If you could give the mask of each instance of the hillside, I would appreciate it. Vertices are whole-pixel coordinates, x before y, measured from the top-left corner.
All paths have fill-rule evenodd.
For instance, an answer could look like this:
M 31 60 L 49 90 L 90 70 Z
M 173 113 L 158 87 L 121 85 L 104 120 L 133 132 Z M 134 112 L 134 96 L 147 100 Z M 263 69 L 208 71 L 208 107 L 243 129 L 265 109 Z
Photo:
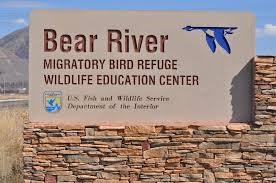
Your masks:
M 13 88 L 14 89 L 21 87 L 26 87 L 28 82 L 28 43 L 29 45 L 28 26 L 27 28 L 21 29 L 14 32 L 0 39 L 0 89 L 4 87 L 4 81 L 5 83 L 5 88 L 8 90 Z
M 29 38 L 29 28 L 27 27 L 22 29 L 21 29 L 11 33 L 1 39 L 0 40 L 0 47 L 12 52 L 13 53 L 17 56 L 22 59 L 28 59 Z

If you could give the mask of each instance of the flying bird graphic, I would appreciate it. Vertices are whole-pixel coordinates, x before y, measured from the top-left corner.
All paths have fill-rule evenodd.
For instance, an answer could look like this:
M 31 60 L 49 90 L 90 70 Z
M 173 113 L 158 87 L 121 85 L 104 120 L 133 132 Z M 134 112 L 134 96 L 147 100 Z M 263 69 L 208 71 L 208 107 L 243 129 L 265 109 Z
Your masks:
M 206 36 L 206 41 L 208 46 L 213 53 L 216 51 L 216 43 L 217 43 L 229 54 L 231 53 L 231 49 L 229 44 L 226 38 L 224 37 L 228 34 L 233 34 L 233 30 L 237 29 L 237 27 L 199 27 L 187 26 L 181 29 L 188 31 L 199 30 L 200 30 L 204 32 Z M 207 31 L 211 31 L 214 33 L 213 36 L 208 33 Z
M 50 106 L 53 106 L 54 104 L 55 98 L 53 99 L 51 99 L 47 101 Z

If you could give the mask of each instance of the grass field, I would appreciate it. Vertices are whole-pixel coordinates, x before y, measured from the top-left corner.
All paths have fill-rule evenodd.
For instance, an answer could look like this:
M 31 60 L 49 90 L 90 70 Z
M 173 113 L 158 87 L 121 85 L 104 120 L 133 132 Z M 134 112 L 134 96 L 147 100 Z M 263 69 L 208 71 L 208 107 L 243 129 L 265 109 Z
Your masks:
M 0 183 L 18 183 L 23 182 L 22 175 L 22 147 L 23 141 L 22 137 L 23 127 L 24 121 L 27 120 L 27 108 L 12 107 L 14 108 L 2 109 L 0 111 Z
M 3 95 L 5 94 L 0 94 L 0 100 L 15 99 L 28 99 L 28 95 L 25 95 L 21 94 L 23 95 L 19 94 L 7 94 Z

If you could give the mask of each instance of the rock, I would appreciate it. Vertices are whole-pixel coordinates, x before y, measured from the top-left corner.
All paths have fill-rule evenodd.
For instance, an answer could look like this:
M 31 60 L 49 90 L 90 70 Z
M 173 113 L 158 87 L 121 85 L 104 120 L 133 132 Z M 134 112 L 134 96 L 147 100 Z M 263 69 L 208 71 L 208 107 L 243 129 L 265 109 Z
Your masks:
M 198 128 L 198 130 L 207 131 L 226 131 L 226 127 L 224 126 L 202 126 Z
M 107 179 L 111 180 L 109 179 L 114 180 L 119 180 L 120 178 L 120 174 L 111 173 L 105 172 L 100 172 L 101 176 L 104 180 L 105 179 L 109 180 Z
M 271 115 L 255 115 L 255 118 L 256 120 L 269 119 L 271 118 Z
M 276 106 L 269 106 L 268 105 L 267 110 L 276 111 Z
M 242 142 L 251 142 L 255 143 L 258 142 L 269 143 L 273 143 L 275 142 L 274 137 L 275 139 L 275 135 L 271 134 L 261 134 L 257 135 L 249 134 L 244 134 L 242 137 Z
M 39 142 L 43 144 L 80 144 L 81 142 L 80 137 L 78 136 L 71 136 L 69 137 L 48 137 L 40 139 Z
M 111 140 L 121 140 L 122 138 L 122 136 L 83 136 L 85 137 L 81 137 L 81 140 L 91 141 L 100 140 L 108 140 L 106 141 Z
M 95 134 L 95 129 L 93 128 L 85 128 L 86 137 L 87 136 L 94 136 Z
M 204 183 L 215 183 L 215 178 L 214 174 L 210 171 L 209 170 L 205 170 L 204 173 Z
M 246 131 L 250 130 L 250 126 L 247 124 L 243 124 L 237 123 L 239 124 L 232 123 L 234 124 L 229 124 L 227 125 L 227 129 L 231 131 L 242 131 L 246 130 Z
M 271 132 L 276 131 L 276 125 L 262 125 L 261 127 L 257 128 L 255 128 L 255 130 L 266 131 L 267 131 Z
M 72 147 L 67 147 L 68 150 L 77 151 L 95 151 L 98 149 L 89 147 L 73 146 L 70 146 Z
M 149 141 L 145 141 L 141 143 L 142 149 L 144 151 L 150 149 L 150 145 Z
M 45 183 L 56 183 L 57 182 L 56 177 L 57 176 L 49 175 L 45 175 Z
M 158 147 L 154 148 L 150 148 L 150 149 L 143 152 L 143 157 L 147 159 L 150 158 L 162 158 L 167 157 L 168 153 L 168 149 L 165 147 Z
M 103 162 L 114 162 L 112 163 L 117 162 L 127 161 L 128 159 L 129 158 L 119 157 L 102 157 L 101 160 Z
M 203 164 L 203 165 L 208 167 L 209 168 L 215 168 L 222 167 L 220 166 L 224 163 L 224 159 L 203 159 L 201 158 L 197 160 L 197 163 Z
M 127 141 L 147 141 L 148 139 L 148 137 L 124 137 L 124 140 Z
M 43 138 L 47 137 L 47 133 L 43 133 L 37 132 L 36 135 L 42 138 Z
M 251 159 L 255 159 L 255 160 L 259 159 L 260 160 L 264 160 L 266 155 L 265 153 L 255 152 L 243 152 L 242 158 L 244 159 L 248 159 L 246 160 Z
M 71 163 L 75 163 L 73 162 L 78 163 L 98 163 L 99 161 L 99 157 L 93 157 L 86 155 L 65 155 L 65 158 L 66 162 Z
M 142 150 L 136 149 L 120 148 L 113 148 L 111 149 L 113 153 L 114 152 L 121 156 L 141 156 L 142 154 Z
M 77 179 L 84 180 L 88 180 L 97 179 L 97 176 L 83 175 L 79 175 L 78 174 Z
M 262 90 L 262 93 L 268 95 L 276 95 L 276 89 L 272 89 L 268 90 Z
M 169 175 L 171 176 L 171 181 L 174 182 L 179 182 L 179 174 L 173 174 Z
M 76 180 L 76 176 L 72 175 L 70 176 L 57 176 L 58 183 L 59 182 L 75 182 Z
M 113 172 L 124 171 L 129 169 L 131 168 L 127 165 L 113 164 L 115 165 L 109 165 L 104 167 L 104 171 L 109 172 Z
M 207 138 L 206 141 L 209 142 L 222 143 L 226 142 L 224 143 L 235 142 L 240 142 L 241 140 L 242 139 L 228 138 Z
M 105 155 L 101 152 L 97 151 L 89 151 L 87 154 L 90 156 L 100 156 L 98 157 L 103 156 Z
M 274 61 L 274 57 L 270 56 L 272 57 L 266 56 L 258 56 L 256 57 L 255 57 L 254 61 L 257 63 L 271 63 L 271 65 Z
M 240 180 L 251 180 L 252 179 L 251 176 L 244 172 L 234 172 L 233 175 L 234 176 L 233 179 L 234 179 L 237 180 L 235 179 Z
M 232 179 L 233 177 L 233 173 L 229 172 L 215 172 L 215 177 L 219 179 Z
M 258 126 L 262 126 L 263 124 L 263 122 L 261 121 L 255 121 L 252 123 Z
M 104 168 L 104 166 L 102 165 L 92 165 L 86 164 L 84 165 L 79 165 L 78 164 L 77 169 L 84 170 L 97 171 L 105 169 Z
M 68 154 L 66 155 L 73 154 L 80 154 L 81 151 L 77 151 L 67 150 L 62 150 L 61 149 L 60 154 Z
M 99 126 L 98 129 L 101 130 L 124 130 L 125 128 L 125 126 Z
M 193 143 L 202 142 L 204 141 L 204 138 L 191 138 L 182 137 L 178 138 L 173 138 L 172 141 L 179 142 L 189 142 Z
M 156 130 L 154 126 L 126 126 L 125 130 L 125 134 L 128 136 L 133 135 L 133 136 L 138 135 L 148 134 L 152 134 L 156 133 Z
M 240 152 L 235 152 L 229 151 L 231 152 L 226 152 L 226 159 L 241 159 L 242 157 L 242 153 Z
M 117 136 L 117 134 L 118 136 L 117 131 L 113 130 L 102 130 L 98 131 L 95 131 L 95 136 Z
M 267 154 L 265 159 L 267 160 L 276 162 L 276 153 L 274 154 Z
M 74 130 L 84 130 L 85 129 L 85 125 L 79 124 L 60 124 L 58 127 L 58 129 L 67 130 L 65 131 Z
M 276 103 L 276 98 L 269 98 L 268 101 L 270 103 Z
M 74 173 L 72 171 L 64 170 L 59 170 L 55 171 L 52 170 L 47 172 L 49 175 L 55 175 L 58 176 L 56 175 L 63 176 L 70 176 Z
M 129 183 L 129 181 L 125 180 L 110 180 L 98 179 L 93 182 L 94 183 Z

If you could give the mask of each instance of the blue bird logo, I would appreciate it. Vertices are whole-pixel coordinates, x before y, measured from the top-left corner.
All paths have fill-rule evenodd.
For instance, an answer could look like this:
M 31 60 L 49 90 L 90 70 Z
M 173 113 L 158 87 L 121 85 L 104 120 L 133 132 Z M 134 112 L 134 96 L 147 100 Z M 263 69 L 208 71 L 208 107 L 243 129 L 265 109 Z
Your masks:
M 213 53 L 215 53 L 216 49 L 216 43 L 218 43 L 222 49 L 223 48 L 229 55 L 231 53 L 231 49 L 229 44 L 225 36 L 229 34 L 233 34 L 233 31 L 237 29 L 237 27 L 199 27 L 187 26 L 181 29 L 188 31 L 199 30 L 200 30 L 204 32 L 206 36 L 206 41 L 208 46 Z M 213 36 L 208 33 L 207 31 L 211 31 L 214 33 Z
M 56 98 L 52 99 L 51 99 L 47 101 L 50 106 L 54 106 L 54 102 Z
M 44 108 L 47 112 L 52 113 L 54 113 L 60 111 L 62 107 L 62 92 L 58 91 L 46 91 L 46 93 L 45 91 L 43 95 L 44 101 Z
M 61 108 L 61 107 L 58 103 L 54 102 L 56 101 L 56 98 L 51 98 L 53 99 L 48 99 L 47 101 L 48 105 L 46 107 L 46 111 L 51 112 L 56 112 L 60 110 Z

